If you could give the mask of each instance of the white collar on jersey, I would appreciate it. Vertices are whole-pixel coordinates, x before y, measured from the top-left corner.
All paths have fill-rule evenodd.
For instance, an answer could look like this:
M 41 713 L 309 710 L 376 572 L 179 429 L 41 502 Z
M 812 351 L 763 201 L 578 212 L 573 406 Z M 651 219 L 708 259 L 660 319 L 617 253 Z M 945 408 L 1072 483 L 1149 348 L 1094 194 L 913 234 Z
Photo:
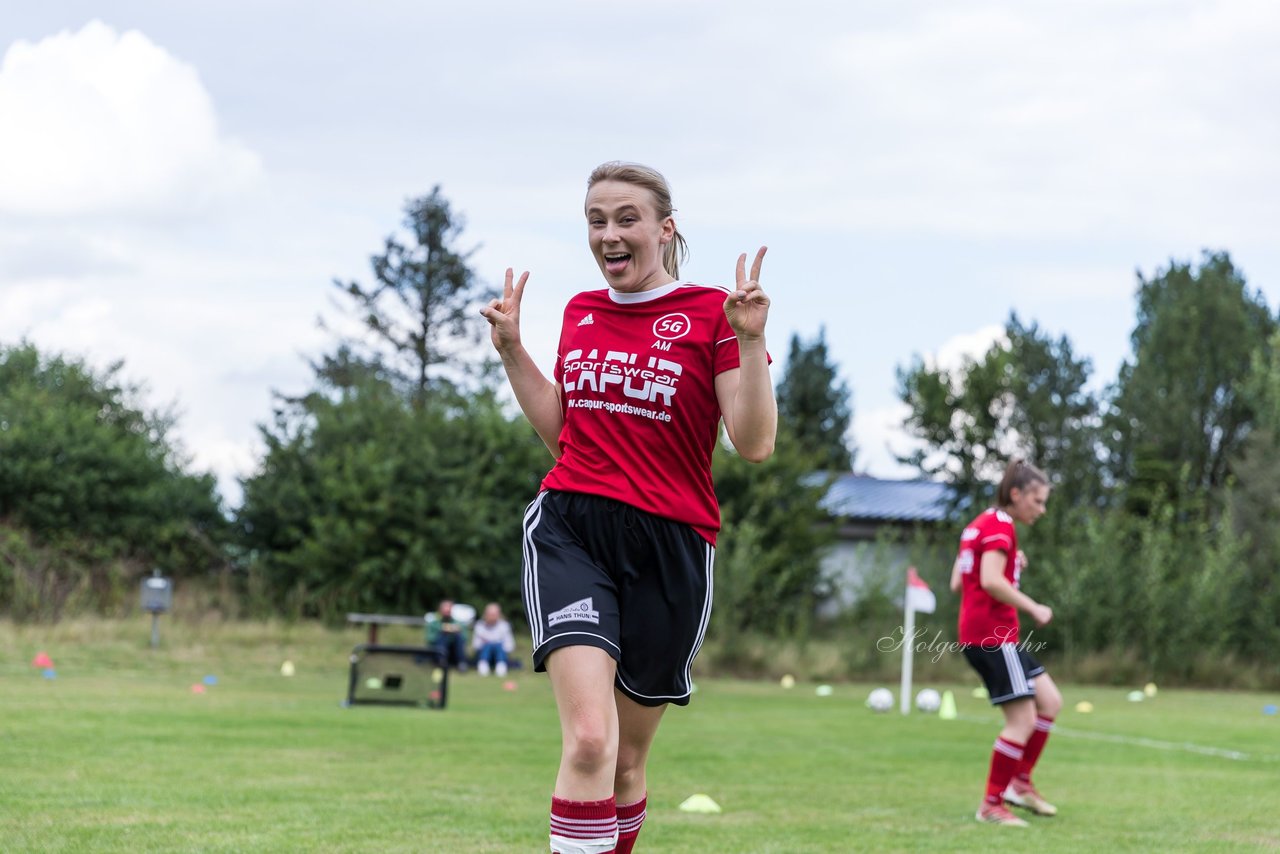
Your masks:
M 642 303 L 658 299 L 671 293 L 679 287 L 688 286 L 690 282 L 676 281 L 665 285 L 645 291 L 630 293 L 621 293 L 609 288 L 608 292 L 612 301 L 622 304 Z

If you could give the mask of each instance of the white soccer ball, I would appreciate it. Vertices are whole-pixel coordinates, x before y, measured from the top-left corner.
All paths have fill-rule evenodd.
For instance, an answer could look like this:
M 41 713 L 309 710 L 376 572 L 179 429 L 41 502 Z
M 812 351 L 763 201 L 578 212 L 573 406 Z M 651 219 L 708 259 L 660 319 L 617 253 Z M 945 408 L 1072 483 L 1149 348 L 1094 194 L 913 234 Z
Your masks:
M 866 701 L 866 706 L 876 712 L 881 713 L 889 711 L 893 706 L 894 700 L 892 692 L 889 689 L 881 687 L 873 690 L 869 695 Z
M 941 701 L 941 696 L 937 690 L 930 688 L 924 688 L 917 693 L 915 700 L 916 706 L 919 711 L 927 713 L 933 713 L 938 711 Z

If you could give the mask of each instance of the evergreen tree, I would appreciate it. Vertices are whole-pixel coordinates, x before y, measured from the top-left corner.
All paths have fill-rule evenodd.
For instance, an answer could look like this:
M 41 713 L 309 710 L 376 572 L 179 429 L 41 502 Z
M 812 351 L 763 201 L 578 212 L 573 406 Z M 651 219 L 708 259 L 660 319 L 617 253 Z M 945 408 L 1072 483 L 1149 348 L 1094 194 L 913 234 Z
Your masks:
M 444 597 L 475 601 L 499 599 L 508 611 L 520 610 L 520 517 L 552 460 L 524 419 L 505 416 L 487 379 L 492 360 L 475 360 L 483 325 L 475 306 L 487 299 L 456 243 L 464 225 L 437 187 L 427 196 L 409 201 L 405 209 L 409 243 L 391 236 L 372 262 L 375 284 L 336 283 L 351 300 L 370 336 L 368 341 L 345 340 L 315 363 L 315 388 L 300 397 L 280 397 L 273 424 L 260 428 L 267 450 L 260 471 L 247 480 L 238 523 L 254 580 L 274 608 L 331 619 L 353 608 L 419 613 Z M 480 374 L 481 383 L 463 382 Z
M 797 334 L 792 336 L 785 376 L 777 390 L 779 420 L 787 425 L 800 453 L 810 458 L 816 469 L 833 472 L 844 472 L 852 469 L 855 451 L 850 447 L 848 435 L 852 418 L 851 393 L 846 383 L 839 378 L 836 368 L 830 361 L 823 327 L 814 342 L 804 343 Z
M 344 342 L 343 361 L 324 361 L 316 367 L 340 383 L 353 367 L 385 375 L 404 389 L 415 407 L 423 408 L 435 391 L 450 395 L 469 375 L 486 375 L 493 359 L 475 358 L 484 330 L 476 308 L 494 295 L 479 286 L 468 262 L 473 251 L 462 252 L 456 247 L 465 224 L 436 185 L 428 196 L 411 199 L 405 206 L 404 225 L 412 239 L 408 242 L 389 235 L 381 252 L 371 258 L 374 284 L 335 281 L 335 286 L 354 303 L 352 309 L 372 339 L 365 347 L 354 341 Z

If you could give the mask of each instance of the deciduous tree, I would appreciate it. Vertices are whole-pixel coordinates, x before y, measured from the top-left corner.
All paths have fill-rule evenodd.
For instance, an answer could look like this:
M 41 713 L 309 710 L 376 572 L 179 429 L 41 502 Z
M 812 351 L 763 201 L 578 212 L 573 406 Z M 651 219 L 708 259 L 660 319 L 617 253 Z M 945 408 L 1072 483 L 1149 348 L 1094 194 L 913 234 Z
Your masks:
M 1226 253 L 1205 253 L 1199 266 L 1175 261 L 1148 280 L 1139 273 L 1137 321 L 1131 337 L 1132 354 L 1122 367 L 1112 398 L 1107 439 L 1116 481 L 1133 485 L 1130 504 L 1135 510 L 1150 505 L 1153 494 L 1163 491 L 1184 510 L 1194 506 L 1209 512 L 1206 500 L 1226 483 L 1232 459 L 1239 456 L 1254 412 L 1239 383 L 1250 371 L 1252 360 L 1276 330 L 1276 323 L 1261 293 L 1250 289 Z
M 1059 493 L 1071 501 L 1094 499 L 1098 493 L 1098 402 L 1087 386 L 1092 367 L 1087 359 L 1077 357 L 1067 336 L 1052 338 L 1035 323 L 1025 324 L 1013 313 L 1005 325 L 1004 335 L 978 359 L 971 359 L 955 370 L 932 366 L 919 358 L 898 373 L 900 399 L 911 408 L 904 427 L 924 446 L 904 459 L 927 475 L 953 484 L 958 505 L 965 510 L 988 501 L 1010 456 L 1024 457 L 1049 472 Z
M 0 582 L 27 581 L 69 593 L 79 584 L 88 584 L 95 592 L 84 604 L 104 607 L 116 604 L 120 590 L 137 579 L 125 576 L 158 565 L 168 574 L 191 575 L 225 564 L 224 546 L 227 530 L 212 475 L 191 473 L 186 459 L 170 435 L 173 415 L 143 409 L 141 388 L 122 380 L 123 362 L 98 372 L 75 358 L 40 353 L 35 346 L 27 343 L 0 348 L 0 521 L 22 529 L 36 548 L 48 547 L 59 557 L 41 572 L 73 574 L 78 578 L 35 579 L 17 557 L 0 555 Z M 0 605 L 26 598 L 0 594 Z

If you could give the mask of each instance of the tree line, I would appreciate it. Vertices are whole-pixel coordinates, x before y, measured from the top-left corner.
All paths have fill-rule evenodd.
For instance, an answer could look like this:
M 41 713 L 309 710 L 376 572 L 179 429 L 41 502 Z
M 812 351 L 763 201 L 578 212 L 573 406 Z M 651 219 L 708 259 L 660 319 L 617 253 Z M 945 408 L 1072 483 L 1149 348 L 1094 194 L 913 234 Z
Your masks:
M 478 341 L 485 331 L 475 309 L 490 297 L 461 245 L 465 221 L 438 189 L 405 204 L 402 236 L 391 236 L 370 260 L 371 281 L 332 283 L 363 334 L 340 337 L 312 362 L 313 383 L 299 394 L 277 394 L 271 417 L 259 427 L 265 450 L 237 508 L 223 508 L 211 475 L 195 473 L 172 437 L 173 415 L 146 410 L 140 390 L 121 381 L 121 364 L 100 372 L 71 356 L 41 352 L 27 341 L 0 346 L 0 607 L 14 619 L 53 619 L 70 610 L 120 611 L 131 606 L 139 578 L 155 568 L 216 590 L 212 605 L 235 617 L 277 614 L 335 621 L 351 609 L 419 613 L 444 597 L 501 601 L 519 615 L 520 518 L 552 459 L 509 401 L 497 365 Z M 1070 342 L 1012 314 L 989 351 L 952 370 L 916 358 L 898 370 L 899 395 L 910 409 L 904 427 L 920 445 L 904 462 L 952 486 L 952 522 L 915 533 L 939 555 L 946 555 L 965 520 L 991 499 L 992 485 L 1009 456 L 1026 456 L 1051 473 L 1054 490 L 1050 511 L 1029 538 L 1034 596 L 1055 606 L 1056 620 L 1042 633 L 1060 655 L 1079 661 L 1106 656 L 1152 674 L 1210 681 L 1226 658 L 1265 674 L 1279 637 L 1280 587 L 1274 575 L 1280 551 L 1280 326 L 1259 291 L 1250 289 L 1226 253 L 1207 253 L 1196 263 L 1174 261 L 1148 278 L 1139 273 L 1132 350 L 1114 381 L 1101 387 Z M 725 530 L 717 559 L 716 632 L 794 636 L 816 631 L 815 608 L 831 589 L 821 559 L 834 541 L 836 526 L 819 504 L 831 477 L 853 469 L 852 394 L 831 362 L 823 330 L 813 341 L 792 337 L 777 391 L 782 419 L 776 455 L 763 465 L 747 464 L 721 443 L 714 459 Z M 922 571 L 943 587 L 950 563 L 940 556 Z
M 957 369 L 944 370 L 918 359 L 898 372 L 900 398 L 911 408 L 906 428 L 923 446 L 909 458 L 924 474 L 952 483 L 957 521 L 989 503 L 1001 467 L 1013 455 L 1034 460 L 1054 481 L 1049 511 L 1026 539 L 1032 566 L 1023 581 L 1056 610 L 1053 623 L 1036 634 L 1058 655 L 1083 666 L 1099 665 L 1118 678 L 1126 671 L 1200 683 L 1277 684 L 1280 680 L 1273 653 L 1280 641 L 1280 445 L 1280 326 L 1260 291 L 1250 288 L 1226 252 L 1206 252 L 1197 264 L 1175 261 L 1149 277 L 1138 275 L 1137 312 L 1129 353 L 1114 381 L 1099 388 L 1091 385 L 1092 365 L 1074 352 L 1070 342 L 1011 314 L 1001 340 Z

